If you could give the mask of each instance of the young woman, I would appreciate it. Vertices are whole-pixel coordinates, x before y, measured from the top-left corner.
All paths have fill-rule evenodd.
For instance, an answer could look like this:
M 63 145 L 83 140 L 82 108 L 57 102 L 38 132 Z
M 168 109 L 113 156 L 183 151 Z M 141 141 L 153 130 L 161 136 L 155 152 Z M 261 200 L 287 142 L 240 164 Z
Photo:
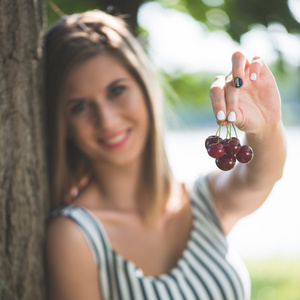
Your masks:
M 255 157 L 250 164 L 238 164 L 232 171 L 226 172 L 217 171 L 197 180 L 190 186 L 177 182 L 172 176 L 163 146 L 162 113 L 162 97 L 146 57 L 137 41 L 130 33 L 122 19 L 97 11 L 92 11 L 65 17 L 52 27 L 46 35 L 47 100 L 52 194 L 51 201 L 53 211 L 47 232 L 46 254 L 49 300 L 81 300 L 154 299 L 171 300 L 188 299 L 239 300 L 250 299 L 250 284 L 248 274 L 243 264 L 227 245 L 226 236 L 237 221 L 255 210 L 263 203 L 277 180 L 281 177 L 285 158 L 285 150 L 280 108 L 280 96 L 273 76 L 261 58 L 255 57 L 250 63 L 240 51 L 232 55 L 232 71 L 230 75 L 217 77 L 211 87 L 212 106 L 218 123 L 233 123 L 246 133 L 246 143 L 254 149 Z

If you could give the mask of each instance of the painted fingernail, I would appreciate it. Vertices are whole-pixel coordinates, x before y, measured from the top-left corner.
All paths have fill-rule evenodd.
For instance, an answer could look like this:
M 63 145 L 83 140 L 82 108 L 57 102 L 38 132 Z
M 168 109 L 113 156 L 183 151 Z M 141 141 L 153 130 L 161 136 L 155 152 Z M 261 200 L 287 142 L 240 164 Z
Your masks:
M 234 80 L 234 84 L 236 88 L 240 88 L 243 84 L 243 82 L 241 78 L 240 77 L 236 77 Z
M 220 122 L 221 121 L 225 119 L 225 113 L 221 110 L 220 111 L 219 110 L 217 114 L 217 118 Z
M 250 78 L 250 80 L 255 81 L 257 78 L 257 74 L 255 73 L 251 73 Z
M 236 116 L 235 112 L 230 112 L 228 115 L 227 120 L 230 122 L 235 122 L 236 120 Z

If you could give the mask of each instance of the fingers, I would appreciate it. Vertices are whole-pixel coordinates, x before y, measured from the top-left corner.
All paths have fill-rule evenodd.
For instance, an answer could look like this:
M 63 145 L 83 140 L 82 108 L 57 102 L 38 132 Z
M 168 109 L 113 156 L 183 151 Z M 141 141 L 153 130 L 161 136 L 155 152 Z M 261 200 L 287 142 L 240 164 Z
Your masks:
M 243 53 L 237 51 L 232 56 L 232 69 L 231 76 L 227 77 L 225 88 L 225 98 L 226 108 L 227 122 L 232 123 L 239 122 L 240 116 L 240 112 L 238 108 L 238 105 L 240 90 L 239 90 L 247 81 L 246 77 L 249 69 L 249 62 Z
M 226 81 L 225 88 L 225 96 L 226 112 L 226 116 L 227 116 L 226 120 L 231 123 L 235 122 L 237 118 L 238 106 L 239 95 L 239 91 L 237 87 L 232 85 L 234 73 L 230 76 L 228 76 Z M 235 79 L 238 77 L 234 77 Z
M 258 56 L 254 57 L 250 63 L 244 55 L 240 52 L 235 52 L 232 57 L 232 72 L 226 76 L 217 76 L 211 86 L 210 93 L 214 113 L 218 123 L 224 122 L 224 124 L 228 123 L 238 123 L 242 121 L 241 111 L 239 109 L 239 100 L 240 94 L 245 88 L 245 92 L 257 80 L 261 74 L 264 64 L 262 59 Z
M 263 66 L 263 61 L 259 56 L 255 56 L 252 60 L 250 67 L 250 80 L 253 81 L 257 80 L 262 70 Z
M 232 56 L 232 69 L 233 85 L 237 88 L 238 88 L 242 87 L 245 79 L 245 70 L 247 66 L 248 68 L 249 63 L 244 54 L 240 52 L 235 52 Z
M 248 79 L 244 77 L 249 74 L 249 79 L 252 81 L 256 81 L 259 76 L 263 67 L 263 61 L 259 56 L 255 56 L 249 64 L 249 62 L 244 55 L 240 52 L 235 52 L 232 56 L 232 67 L 233 85 L 237 88 L 238 88 L 242 87 L 244 83 Z
M 253 58 L 250 64 L 248 60 L 247 60 L 244 54 L 240 52 L 235 52 L 232 56 L 232 69 L 233 85 L 237 88 L 238 88 L 242 87 L 245 82 L 247 82 L 248 78 L 251 81 L 256 81 L 259 76 L 262 70 L 263 66 L 263 61 L 261 57 L 257 56 L 253 57 Z M 244 76 L 247 75 L 247 78 Z
M 224 121 L 226 118 L 226 114 L 225 116 L 226 111 L 225 94 L 225 80 L 226 80 L 225 76 L 217 76 L 211 86 L 210 92 L 210 96 L 214 113 L 217 120 L 220 121 Z
M 236 88 L 232 86 L 232 73 L 227 76 L 217 76 L 211 86 L 210 95 L 214 113 L 218 123 L 221 123 L 222 121 L 232 122 L 236 122 L 236 115 L 235 111 L 238 104 L 238 93 L 236 93 Z

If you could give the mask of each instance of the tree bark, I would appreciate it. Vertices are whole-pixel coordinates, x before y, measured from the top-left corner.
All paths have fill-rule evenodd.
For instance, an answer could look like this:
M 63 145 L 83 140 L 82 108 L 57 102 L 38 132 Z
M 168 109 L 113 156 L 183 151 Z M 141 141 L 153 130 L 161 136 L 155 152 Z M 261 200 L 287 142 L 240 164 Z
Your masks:
M 43 82 L 42 63 L 42 41 L 45 25 L 44 0 L 0 0 L 0 300 L 13 300 L 17 299 L 28 300 L 45 299 L 45 292 L 43 258 L 43 244 L 45 217 L 48 211 L 47 198 L 48 192 L 44 126 L 43 93 L 42 86 Z

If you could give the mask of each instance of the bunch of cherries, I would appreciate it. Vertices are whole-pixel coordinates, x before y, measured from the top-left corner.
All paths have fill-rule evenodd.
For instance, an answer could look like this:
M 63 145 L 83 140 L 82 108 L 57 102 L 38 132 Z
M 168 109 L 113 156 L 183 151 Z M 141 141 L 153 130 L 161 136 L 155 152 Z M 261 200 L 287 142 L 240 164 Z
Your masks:
M 220 137 L 221 130 L 222 124 L 221 123 L 215 135 L 210 135 L 205 141 L 205 146 L 209 155 L 214 158 L 217 166 L 220 170 L 227 171 L 233 169 L 237 160 L 239 162 L 245 164 L 250 163 L 254 156 L 253 150 L 250 146 L 246 145 L 241 145 L 236 132 L 235 126 L 231 123 L 226 126 L 227 131 L 225 140 Z M 232 137 L 231 132 L 231 128 L 233 128 L 235 133 L 235 137 Z

